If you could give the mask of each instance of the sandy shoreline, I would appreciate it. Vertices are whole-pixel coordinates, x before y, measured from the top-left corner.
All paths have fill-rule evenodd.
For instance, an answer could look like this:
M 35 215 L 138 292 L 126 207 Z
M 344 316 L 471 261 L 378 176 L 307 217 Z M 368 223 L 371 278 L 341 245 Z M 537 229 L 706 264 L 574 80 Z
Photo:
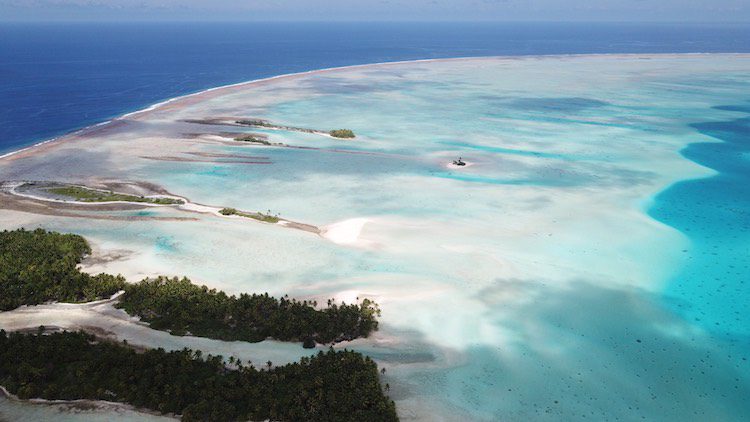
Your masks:
M 139 408 L 126 403 L 98 400 L 85 399 L 67 400 L 50 400 L 38 398 L 26 399 L 21 399 L 16 395 L 9 392 L 4 386 L 0 385 L 0 396 L 15 402 L 37 405 L 60 406 L 64 406 L 68 408 L 67 410 L 79 409 L 81 411 L 126 411 L 160 417 L 166 419 L 179 420 L 178 416 L 171 414 L 163 414 L 153 410 L 145 408 Z
M 370 242 L 364 241 L 359 238 L 362 230 L 367 223 L 371 222 L 371 220 L 367 218 L 353 218 L 331 224 L 321 229 L 321 236 L 337 244 L 351 246 L 366 247 L 370 245 Z
M 216 356 L 240 358 L 247 362 L 264 362 L 271 360 L 276 366 L 298 361 L 302 357 L 317 353 L 323 346 L 314 349 L 303 349 L 300 344 L 270 340 L 253 343 L 242 341 L 228 341 L 192 336 L 176 336 L 164 331 L 152 329 L 148 324 L 114 306 L 121 292 L 108 299 L 81 303 L 68 303 L 58 302 L 27 306 L 22 306 L 13 310 L 0 312 L 0 328 L 9 332 L 24 331 L 34 331 L 40 326 L 71 331 L 82 330 L 102 339 L 119 342 L 126 340 L 131 347 L 146 350 L 160 347 L 166 350 L 180 350 L 188 348 Z
M 158 110 L 167 110 L 174 107 L 185 106 L 230 93 L 249 86 L 259 86 L 279 81 L 326 73 L 356 69 L 385 67 L 404 64 L 461 61 L 514 60 L 534 60 L 556 58 L 560 59 L 579 58 L 609 58 L 613 59 L 641 57 L 646 58 L 673 58 L 699 56 L 717 56 L 750 57 L 749 53 L 654 53 L 640 54 L 636 53 L 626 54 L 563 54 L 508 56 L 474 56 L 447 58 L 409 60 L 402 61 L 383 62 L 326 68 L 279 75 L 215 87 L 193 93 L 175 97 L 150 105 L 142 109 L 127 113 L 109 120 L 75 130 L 67 134 L 52 138 L 0 155 L 0 162 L 26 157 L 40 153 L 60 143 L 79 137 L 86 137 L 94 133 L 113 129 L 121 124 L 130 119 L 136 120 Z
M 192 202 L 186 197 L 173 194 L 155 185 L 146 185 L 159 193 L 152 193 L 146 197 L 155 198 L 168 198 L 182 201 L 182 203 L 172 204 L 158 204 L 146 202 L 120 201 L 109 201 L 91 202 L 50 198 L 20 192 L 16 190 L 27 182 L 0 182 L 0 200 L 3 200 L 5 208 L 62 216 L 76 216 L 66 214 L 59 210 L 122 211 L 149 208 L 171 208 L 192 213 L 205 214 L 220 218 L 239 219 L 265 224 L 271 224 L 321 235 L 321 229 L 313 225 L 281 218 L 275 223 L 266 222 L 256 218 L 250 218 L 237 215 L 225 215 L 221 212 L 225 207 L 208 205 Z M 196 220 L 196 218 L 182 217 L 129 216 L 124 217 L 86 215 L 79 215 L 86 218 L 103 219 L 146 220 L 150 219 L 173 220 Z M 90 187 L 82 185 L 71 184 L 69 185 L 90 189 Z M 40 212 L 39 207 L 45 207 L 49 212 Z M 17 204 L 16 208 L 10 205 Z M 124 182 L 116 182 L 120 184 Z

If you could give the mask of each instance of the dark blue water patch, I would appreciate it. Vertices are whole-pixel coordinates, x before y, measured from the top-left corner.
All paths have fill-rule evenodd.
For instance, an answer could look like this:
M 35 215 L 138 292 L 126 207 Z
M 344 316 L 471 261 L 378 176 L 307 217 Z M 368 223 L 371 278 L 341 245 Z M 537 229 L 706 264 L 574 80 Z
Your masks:
M 736 105 L 720 106 L 714 107 L 719 110 L 730 111 L 735 111 L 739 112 L 750 113 L 750 104 L 746 104 L 748 105 Z
M 718 174 L 712 177 L 681 182 L 672 186 L 657 197 L 650 212 L 653 217 L 685 233 L 691 241 L 691 246 L 683 251 L 687 260 L 685 267 L 675 276 L 664 293 L 670 305 L 688 319 L 719 335 L 750 335 L 750 164 L 746 158 L 750 151 L 750 117 L 726 121 L 699 123 L 692 125 L 699 132 L 723 142 L 691 144 L 682 151 L 683 155 L 693 161 L 716 170 Z M 722 106 L 715 109 L 737 111 L 744 110 L 746 106 Z
M 280 23 L 162 23 L 0 23 L 0 152 L 5 152 L 118 116 L 165 99 L 221 85 L 282 74 L 330 67 L 388 61 L 469 56 L 622 53 L 750 52 L 750 24 L 480 23 Z

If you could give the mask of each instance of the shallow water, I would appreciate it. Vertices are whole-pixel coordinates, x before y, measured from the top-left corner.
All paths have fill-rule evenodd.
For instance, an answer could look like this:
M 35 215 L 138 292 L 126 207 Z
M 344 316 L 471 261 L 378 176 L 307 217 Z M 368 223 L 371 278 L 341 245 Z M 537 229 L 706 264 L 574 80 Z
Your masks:
M 234 22 L 160 22 L 60 23 L 0 22 L 0 67 L 4 74 L 0 82 L 0 154 L 103 121 L 169 98 L 217 86 L 281 74 L 356 64 L 431 58 L 504 55 L 607 53 L 722 52 L 750 52 L 750 24 L 662 23 L 587 23 L 409 22 L 371 22 L 255 22 L 251 25 Z
M 740 420 L 750 418 L 747 321 L 748 215 L 747 89 L 750 82 L 750 59 L 745 55 L 483 59 L 412 63 L 338 70 L 250 86 L 193 104 L 162 109 L 130 120 L 123 129 L 61 144 L 42 155 L 18 159 L 0 169 L 2 179 L 47 178 L 82 181 L 98 177 L 150 181 L 200 204 L 273 212 L 293 220 L 321 226 L 357 218 L 368 218 L 355 245 L 339 245 L 313 234 L 245 220 L 193 214 L 194 221 L 95 220 L 0 212 L 2 227 L 36 226 L 81 233 L 91 239 L 97 252 L 125 250 L 124 258 L 95 267 L 124 274 L 132 280 L 156 274 L 183 275 L 233 293 L 251 291 L 342 300 L 365 296 L 376 298 L 383 311 L 381 330 L 373 339 L 356 341 L 348 346 L 372 355 L 388 370 L 385 377 L 403 420 L 633 420 Z M 270 148 L 197 140 L 184 133 L 250 130 L 243 128 L 185 124 L 178 120 L 213 116 L 259 117 L 283 124 L 319 129 L 352 128 L 358 137 L 350 142 L 284 131 L 267 131 L 273 141 L 319 149 Z M 146 156 L 186 156 L 196 152 L 269 157 L 269 165 L 156 161 Z M 446 165 L 459 156 L 472 164 L 459 170 Z M 181 214 L 173 209 L 148 209 L 156 215 Z
M 0 420 L 15 421 L 45 421 L 68 422 L 101 422 L 116 421 L 139 422 L 163 422 L 174 421 L 175 419 L 166 417 L 141 413 L 125 408 L 119 408 L 108 405 L 100 405 L 101 407 L 87 405 L 51 404 L 37 404 L 16 401 L 0 396 Z

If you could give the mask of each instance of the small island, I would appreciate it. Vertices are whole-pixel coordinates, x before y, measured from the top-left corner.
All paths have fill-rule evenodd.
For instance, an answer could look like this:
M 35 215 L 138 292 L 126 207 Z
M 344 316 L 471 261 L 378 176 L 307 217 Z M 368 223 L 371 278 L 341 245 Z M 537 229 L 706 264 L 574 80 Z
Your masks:
M 268 146 L 273 146 L 274 144 L 269 141 L 264 135 L 256 134 L 246 134 L 234 137 L 234 140 L 240 142 L 244 142 L 263 145 Z
M 85 202 L 126 202 L 147 203 L 161 205 L 176 205 L 183 204 L 184 200 L 166 197 L 149 197 L 132 195 L 78 186 L 68 186 L 62 187 L 47 188 L 46 190 L 50 193 L 57 195 L 71 198 L 76 201 Z
M 333 137 L 335 138 L 350 139 L 355 138 L 355 135 L 353 131 L 349 129 L 334 129 L 336 130 L 332 130 L 328 133 Z
M 305 347 L 311 348 L 317 344 L 334 343 L 367 336 L 378 328 L 377 317 L 381 314 L 377 304 L 367 299 L 360 304 L 336 304 L 330 299 L 324 308 L 316 309 L 318 303 L 285 298 L 277 299 L 266 294 L 243 294 L 231 297 L 224 292 L 193 284 L 189 279 L 159 277 L 155 279 L 147 279 L 135 284 L 125 284 L 125 292 L 116 306 L 150 324 L 151 328 L 167 331 L 174 335 L 190 335 L 230 341 L 258 342 L 271 338 L 282 341 L 302 342 Z
M 245 119 L 241 120 L 237 120 L 235 123 L 242 125 L 251 126 L 263 127 L 268 128 L 284 128 L 302 130 L 308 130 L 310 129 L 298 128 L 294 127 L 273 125 L 269 121 L 261 119 Z
M 275 124 L 267 120 L 261 119 L 240 119 L 233 122 L 235 125 L 254 127 L 266 129 L 298 132 L 325 135 L 340 139 L 350 139 L 355 138 L 354 132 L 350 129 L 336 129 L 325 132 L 325 131 L 307 128 Z M 243 137 L 235 138 L 237 140 L 242 140 L 248 142 L 257 142 L 258 135 L 252 135 L 251 138 L 244 139 Z M 214 125 L 217 119 L 208 119 L 206 120 L 189 120 L 193 123 L 210 122 Z
M 57 215 L 69 215 L 65 210 L 85 208 L 94 211 L 109 211 L 124 210 L 149 206 L 172 206 L 177 210 L 190 213 L 207 213 L 225 217 L 237 216 L 268 224 L 276 224 L 280 227 L 304 231 L 315 234 L 320 234 L 320 229 L 313 225 L 281 218 L 278 213 L 264 212 L 250 212 L 227 207 L 191 203 L 189 199 L 171 194 L 157 185 L 132 183 L 110 183 L 114 187 L 118 187 L 124 190 L 129 189 L 138 193 L 120 193 L 115 191 L 49 181 L 0 181 L 0 196 L 7 194 L 8 200 L 23 202 L 20 207 L 28 207 L 31 202 L 35 208 L 47 212 L 54 209 Z M 192 217 L 169 217 L 173 218 L 190 219 Z M 144 195 L 139 192 L 151 192 Z
M 12 186 L 11 193 L 48 201 L 69 202 L 97 203 L 120 202 L 139 203 L 157 205 L 181 205 L 186 202 L 182 199 L 165 195 L 139 195 L 117 192 L 105 189 L 100 189 L 78 185 L 55 182 L 21 182 Z
M 260 221 L 274 224 L 279 222 L 280 218 L 276 215 L 261 213 L 263 212 L 252 213 L 240 211 L 234 208 L 223 208 L 218 212 L 225 216 L 230 216 L 234 215 L 247 218 L 251 218 Z

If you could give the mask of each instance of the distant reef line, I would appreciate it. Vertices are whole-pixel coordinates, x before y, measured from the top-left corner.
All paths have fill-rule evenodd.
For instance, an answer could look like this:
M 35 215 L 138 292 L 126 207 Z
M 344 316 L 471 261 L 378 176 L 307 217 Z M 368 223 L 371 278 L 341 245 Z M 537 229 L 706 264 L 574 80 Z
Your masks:
M 370 63 L 324 68 L 278 75 L 214 87 L 196 92 L 170 98 L 144 107 L 136 111 L 124 113 L 118 117 L 95 124 L 76 129 L 66 134 L 37 142 L 13 151 L 0 155 L 0 162 L 4 160 L 13 160 L 29 156 L 46 151 L 60 143 L 78 138 L 84 138 L 96 133 L 110 131 L 123 124 L 130 119 L 137 120 L 155 111 L 181 107 L 241 90 L 249 86 L 261 86 L 280 81 L 299 78 L 312 75 L 351 70 L 405 65 L 413 63 L 421 63 L 467 61 L 550 59 L 603 58 L 673 58 L 697 56 L 713 56 L 750 57 L 750 53 L 627 53 L 603 54 L 561 54 L 539 55 L 497 56 L 470 56 L 446 58 L 436 58 Z

